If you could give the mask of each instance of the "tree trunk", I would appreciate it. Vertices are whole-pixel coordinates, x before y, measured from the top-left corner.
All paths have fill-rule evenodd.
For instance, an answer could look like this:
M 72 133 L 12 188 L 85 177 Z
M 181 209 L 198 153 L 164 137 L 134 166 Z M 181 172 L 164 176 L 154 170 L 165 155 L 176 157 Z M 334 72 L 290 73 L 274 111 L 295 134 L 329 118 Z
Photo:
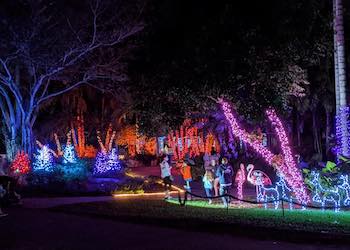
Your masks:
M 339 109 L 347 107 L 346 92 L 346 80 L 345 57 L 344 35 L 343 16 L 343 7 L 342 0 L 334 0 L 332 3 L 336 5 L 332 7 L 335 11 L 334 29 L 335 35 L 335 59 L 337 59 L 335 64 L 336 82 L 338 79 L 338 89 L 339 93 L 337 95 L 336 93 L 337 103 L 340 106 L 337 109 L 337 113 L 340 114 Z M 343 131 L 341 141 L 342 142 L 341 147 L 341 151 L 340 153 L 346 156 L 350 156 L 350 151 L 348 143 L 349 139 L 349 132 L 347 126 L 347 116 L 343 114 L 340 118 L 340 122 L 341 130 Z M 337 89 L 337 82 L 336 84 L 336 91 Z
M 312 113 L 313 132 L 314 144 L 314 149 L 318 154 L 322 154 L 322 151 L 319 136 L 319 132 L 317 124 L 316 116 L 316 112 L 314 110 Z
M 300 125 L 300 116 L 299 112 L 297 112 L 296 117 L 296 124 L 297 140 L 297 146 L 300 147 L 301 145 L 301 140 Z
M 330 148 L 329 141 L 331 127 L 331 123 L 330 119 L 331 115 L 329 111 L 327 109 L 326 111 L 326 123 L 325 140 L 326 155 L 326 157 L 328 153 Z
M 333 0 L 333 27 L 334 33 L 333 31 L 334 47 L 334 67 L 335 85 L 335 90 L 336 98 L 335 96 L 336 102 L 336 113 L 338 116 L 340 104 L 340 100 L 339 93 L 340 95 L 339 85 L 339 81 L 338 62 L 337 46 L 336 25 L 336 19 L 337 13 L 336 9 L 337 0 Z

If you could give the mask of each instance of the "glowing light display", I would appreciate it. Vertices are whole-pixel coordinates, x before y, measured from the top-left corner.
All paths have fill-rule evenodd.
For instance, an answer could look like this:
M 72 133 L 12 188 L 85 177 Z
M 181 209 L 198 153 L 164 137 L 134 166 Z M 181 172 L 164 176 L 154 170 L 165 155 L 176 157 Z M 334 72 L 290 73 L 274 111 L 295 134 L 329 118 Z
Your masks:
M 248 132 L 241 128 L 232 112 L 229 104 L 221 99 L 220 103 L 226 119 L 230 125 L 233 135 L 241 140 L 252 148 L 256 152 L 270 165 L 275 166 L 277 170 L 283 173 L 287 182 L 295 193 L 298 200 L 303 204 L 307 204 L 309 200 L 303 180 L 300 172 L 293 160 L 290 147 L 289 142 L 282 124 L 280 120 L 276 115 L 275 111 L 271 110 L 267 111 L 267 114 L 275 130 L 280 141 L 284 159 L 283 163 L 276 164 L 276 156 L 268 149 L 262 145 L 261 141 L 253 139 Z
M 237 195 L 239 199 L 243 199 L 243 185 L 246 179 L 245 172 L 245 168 L 244 164 L 241 163 L 240 165 L 240 169 L 237 172 L 235 180 L 237 184 Z
M 312 178 L 310 182 L 314 187 L 314 194 L 312 198 L 313 201 L 317 203 L 321 203 L 322 208 L 325 208 L 325 205 L 328 203 L 334 204 L 334 208 L 336 212 L 340 210 L 339 209 L 341 202 L 341 196 L 339 192 L 339 187 L 335 186 L 331 188 L 324 188 L 320 181 L 319 173 L 312 170 L 311 174 Z
M 345 192 L 345 198 L 343 202 L 344 205 L 346 206 L 350 205 L 350 186 L 348 178 L 348 175 L 341 175 L 339 179 L 342 180 L 343 183 L 337 186 L 340 188 L 344 190 Z
M 339 158 L 340 155 L 349 156 L 349 154 L 348 150 L 350 147 L 350 137 L 346 136 L 349 134 L 350 130 L 350 122 L 349 118 L 350 114 L 350 107 L 340 107 L 339 109 L 339 113 L 336 117 L 336 141 L 335 152 L 338 158 Z M 347 122 L 346 126 L 342 126 L 342 121 L 347 121 Z
M 10 169 L 11 173 L 15 174 L 16 175 L 20 175 L 29 173 L 31 169 L 30 165 L 30 161 L 28 156 L 29 155 L 23 152 L 18 152 L 20 153 L 17 153 L 11 165 Z
M 307 204 L 309 201 L 309 197 L 306 191 L 303 178 L 301 172 L 298 168 L 296 164 L 290 147 L 288 138 L 283 125 L 281 121 L 274 110 L 267 110 L 267 115 L 278 137 L 282 151 L 283 159 L 282 163 L 276 166 L 279 170 L 284 176 L 287 182 L 292 188 L 295 193 L 298 200 L 303 204 Z
M 116 148 L 112 148 L 111 152 L 106 153 L 102 151 L 97 154 L 94 169 L 94 174 L 101 174 L 121 171 L 122 167 L 119 161 L 118 153 Z
M 38 170 L 51 171 L 53 170 L 53 156 L 48 146 L 44 145 L 42 148 L 38 148 L 37 150 L 37 154 L 35 155 L 34 156 L 35 160 L 33 164 L 33 169 L 34 171 Z
M 77 159 L 74 146 L 72 145 L 68 145 L 64 148 L 63 157 L 63 163 L 76 163 L 77 161 Z

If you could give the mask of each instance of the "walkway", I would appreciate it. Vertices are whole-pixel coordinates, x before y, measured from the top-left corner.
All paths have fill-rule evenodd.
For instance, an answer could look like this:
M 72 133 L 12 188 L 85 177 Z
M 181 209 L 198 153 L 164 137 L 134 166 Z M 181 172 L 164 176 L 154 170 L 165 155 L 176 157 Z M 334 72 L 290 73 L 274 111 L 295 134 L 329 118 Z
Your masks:
M 105 201 L 111 201 L 115 199 L 111 196 L 99 196 L 95 197 L 69 197 L 47 198 L 25 198 L 21 201 L 23 201 L 23 207 L 26 208 L 49 208 L 54 207 L 60 205 L 66 205 L 80 203 L 96 202 Z

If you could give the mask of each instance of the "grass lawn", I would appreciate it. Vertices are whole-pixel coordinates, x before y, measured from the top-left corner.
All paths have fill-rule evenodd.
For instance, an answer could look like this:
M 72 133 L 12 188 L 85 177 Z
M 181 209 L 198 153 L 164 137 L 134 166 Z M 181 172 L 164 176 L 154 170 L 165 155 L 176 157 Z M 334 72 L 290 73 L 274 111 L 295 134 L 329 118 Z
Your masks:
M 208 205 L 203 201 L 188 201 L 185 207 L 180 206 L 176 200 L 165 202 L 161 200 L 136 199 L 126 199 L 122 198 L 112 202 L 103 202 L 79 204 L 56 207 L 52 210 L 83 215 L 95 216 L 126 221 L 134 223 L 144 223 L 190 230 L 231 233 L 236 233 L 263 238 L 275 238 L 296 241 L 314 240 L 319 241 L 337 240 L 348 241 L 350 234 L 350 212 L 341 212 L 308 210 L 304 211 L 301 210 L 285 211 L 284 217 L 281 210 L 277 210 L 256 208 L 234 208 L 226 209 L 219 205 Z

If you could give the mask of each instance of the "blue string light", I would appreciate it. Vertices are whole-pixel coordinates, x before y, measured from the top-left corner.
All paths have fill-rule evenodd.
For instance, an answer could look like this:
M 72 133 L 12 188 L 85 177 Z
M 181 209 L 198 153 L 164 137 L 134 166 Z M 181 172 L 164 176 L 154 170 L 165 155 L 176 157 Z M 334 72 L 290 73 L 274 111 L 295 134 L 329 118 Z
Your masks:
M 41 170 L 48 171 L 52 171 L 53 169 L 53 158 L 52 154 L 47 146 L 46 145 L 41 148 L 38 148 L 37 150 L 37 154 L 33 156 L 35 160 L 33 164 L 33 170 L 36 171 Z

